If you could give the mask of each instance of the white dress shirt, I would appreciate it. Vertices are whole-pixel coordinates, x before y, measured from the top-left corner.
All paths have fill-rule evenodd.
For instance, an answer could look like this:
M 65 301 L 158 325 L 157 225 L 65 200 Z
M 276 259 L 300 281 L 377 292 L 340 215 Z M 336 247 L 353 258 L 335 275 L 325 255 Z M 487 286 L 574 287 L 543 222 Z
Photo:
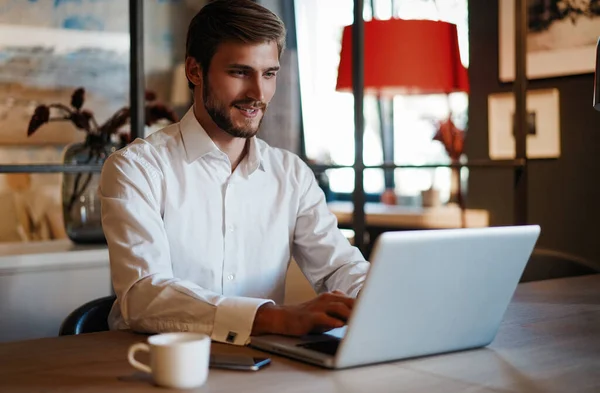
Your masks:
M 370 267 L 361 254 L 339 231 L 335 216 L 330 212 L 312 171 L 299 157 L 287 151 L 271 147 L 255 137 L 250 139 L 248 153 L 232 174 L 229 157 L 217 147 L 201 126 L 191 108 L 180 122 L 169 126 L 112 154 L 104 165 L 101 177 L 102 222 L 109 249 L 112 280 L 117 299 L 108 318 L 111 329 L 130 329 L 143 332 L 191 331 L 207 333 L 213 340 L 241 345 L 247 344 L 257 308 L 267 302 L 282 303 L 287 269 L 292 255 L 317 292 L 340 290 L 351 296 L 356 296 Z

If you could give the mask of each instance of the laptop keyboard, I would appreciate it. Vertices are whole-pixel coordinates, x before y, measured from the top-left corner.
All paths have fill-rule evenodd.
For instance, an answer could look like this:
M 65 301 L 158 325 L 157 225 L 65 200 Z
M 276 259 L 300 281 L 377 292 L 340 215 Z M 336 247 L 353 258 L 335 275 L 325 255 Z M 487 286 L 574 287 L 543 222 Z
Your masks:
M 298 344 L 298 347 L 300 347 L 312 350 L 334 356 L 339 346 L 340 340 L 329 340 L 310 342 L 306 343 Z

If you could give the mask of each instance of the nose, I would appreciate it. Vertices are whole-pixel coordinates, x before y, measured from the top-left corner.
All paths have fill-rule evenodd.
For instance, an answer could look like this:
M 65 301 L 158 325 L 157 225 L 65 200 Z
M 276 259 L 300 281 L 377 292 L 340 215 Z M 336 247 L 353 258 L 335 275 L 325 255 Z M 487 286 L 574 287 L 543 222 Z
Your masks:
M 265 98 L 265 92 L 264 79 L 259 76 L 250 79 L 247 92 L 247 96 L 253 100 L 261 102 L 264 102 Z

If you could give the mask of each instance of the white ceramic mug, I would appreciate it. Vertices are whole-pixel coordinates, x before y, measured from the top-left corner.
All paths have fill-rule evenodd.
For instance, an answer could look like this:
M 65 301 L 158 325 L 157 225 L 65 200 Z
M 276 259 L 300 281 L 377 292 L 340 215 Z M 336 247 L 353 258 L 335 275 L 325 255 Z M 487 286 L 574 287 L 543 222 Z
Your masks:
M 169 333 L 154 335 L 148 338 L 148 343 L 136 343 L 129 348 L 128 355 L 129 363 L 138 370 L 151 374 L 156 384 L 160 386 L 183 389 L 201 386 L 205 383 L 208 373 L 211 341 L 208 335 L 197 333 L 182 332 L 184 333 Z M 136 351 L 145 351 L 150 353 L 150 365 L 143 364 L 135 359 Z

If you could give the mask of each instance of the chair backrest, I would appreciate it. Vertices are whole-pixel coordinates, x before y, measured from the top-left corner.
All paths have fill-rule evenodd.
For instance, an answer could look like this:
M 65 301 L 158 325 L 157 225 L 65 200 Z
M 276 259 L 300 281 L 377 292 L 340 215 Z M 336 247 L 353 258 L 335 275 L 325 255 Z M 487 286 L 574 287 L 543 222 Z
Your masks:
M 576 276 L 600 273 L 600 265 L 592 262 L 581 257 L 567 253 L 543 248 L 536 248 L 533 252 L 524 271 L 520 281 L 525 282 Z
M 114 296 L 109 296 L 97 299 L 84 304 L 76 309 L 70 314 L 66 318 L 61 325 L 59 332 L 59 336 L 72 335 L 104 331 L 109 330 L 107 319 L 112 306 L 117 297 Z

